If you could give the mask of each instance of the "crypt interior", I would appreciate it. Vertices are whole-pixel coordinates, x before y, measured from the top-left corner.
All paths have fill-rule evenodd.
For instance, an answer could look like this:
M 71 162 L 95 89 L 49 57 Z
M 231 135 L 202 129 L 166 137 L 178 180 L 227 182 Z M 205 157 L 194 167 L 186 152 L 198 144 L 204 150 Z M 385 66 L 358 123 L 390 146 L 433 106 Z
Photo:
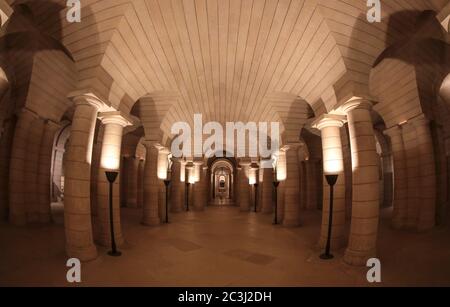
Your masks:
M 70 22 L 67 18 L 70 9 L 65 0 L 0 0 L 0 286 L 66 286 L 67 259 L 76 258 L 82 262 L 82 285 L 109 286 L 368 286 L 366 261 L 377 257 L 382 265 L 382 285 L 403 286 L 450 285 L 450 47 L 450 2 L 446 0 L 381 0 L 381 22 L 369 23 L 366 0 L 81 0 L 81 22 Z M 172 150 L 174 124 L 182 122 L 194 127 L 194 114 L 201 114 L 203 123 L 280 123 L 279 150 L 270 157 L 237 157 L 235 153 L 218 150 L 210 156 L 175 157 Z M 328 175 L 337 175 L 331 207 Z M 329 241 L 334 258 L 328 261 L 320 258 Z M 119 258 L 108 255 L 113 240 L 122 254 Z M 118 178 L 110 185 L 104 172 L 118 171 Z M 110 188 L 113 196 L 110 210 Z

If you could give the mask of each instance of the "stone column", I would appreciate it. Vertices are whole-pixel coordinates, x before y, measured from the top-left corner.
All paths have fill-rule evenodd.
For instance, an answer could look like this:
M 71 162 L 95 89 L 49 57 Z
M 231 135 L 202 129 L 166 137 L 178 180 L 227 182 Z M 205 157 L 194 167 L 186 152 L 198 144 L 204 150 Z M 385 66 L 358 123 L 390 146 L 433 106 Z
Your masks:
M 77 258 L 83 261 L 94 260 L 97 256 L 97 250 L 94 244 L 92 228 L 90 195 L 91 183 L 91 169 L 93 142 L 96 123 L 98 112 L 104 105 L 100 100 L 90 95 L 72 96 L 75 103 L 75 111 L 72 122 L 71 134 L 65 156 L 65 186 L 64 209 L 65 223 L 66 245 L 66 250 L 69 257 Z
M 138 176 L 140 160 L 136 157 L 128 157 L 127 160 L 127 174 L 126 191 L 127 189 L 126 196 L 126 206 L 130 208 L 138 208 Z
M 119 171 L 121 162 L 121 148 L 123 132 L 124 127 L 131 125 L 131 122 L 124 117 L 120 112 L 109 112 L 98 115 L 104 126 L 104 131 L 102 144 L 100 165 L 97 182 L 97 207 L 99 227 L 99 244 L 106 246 L 110 246 L 111 242 L 110 223 L 109 188 L 109 183 L 106 177 L 106 171 Z M 118 246 L 124 243 L 121 229 L 120 206 L 120 175 L 113 185 L 113 208 L 114 228 L 115 240 Z
M 160 225 L 158 198 L 159 182 L 157 174 L 158 166 L 158 156 L 159 152 L 158 145 L 156 141 L 145 141 L 144 144 L 147 150 L 146 157 L 144 173 L 144 184 L 143 215 L 142 224 L 148 226 L 153 226 Z
M 324 175 L 339 175 L 338 180 L 334 188 L 333 221 L 332 225 L 331 248 L 338 249 L 342 247 L 344 243 L 345 221 L 345 180 L 343 154 L 340 129 L 344 126 L 345 116 L 329 115 L 324 115 L 314 123 L 314 127 L 321 130 L 321 134 L 323 154 L 323 163 Z M 321 233 L 319 243 L 320 248 L 325 248 L 328 236 L 330 205 L 330 188 L 324 176 L 323 181 L 323 201 L 322 220 Z
M 300 207 L 299 180 L 298 149 L 300 148 L 300 144 L 290 144 L 283 149 L 286 151 L 286 175 L 285 187 L 284 214 L 283 225 L 287 227 L 295 227 L 300 226 Z
M 417 231 L 426 231 L 432 229 L 436 224 L 436 197 L 437 193 L 436 184 L 436 171 L 435 156 L 429 120 L 423 115 L 422 115 L 412 120 L 412 123 L 416 129 L 417 145 L 420 167 L 419 166 L 420 186 L 420 193 L 419 197 L 420 201 L 417 224 Z
M 14 136 L 15 120 L 16 119 L 12 118 L 4 122 L 4 130 L 0 139 L 0 174 L 2 174 L 0 177 L 0 220 L 3 221 L 8 219 L 9 195 L 9 172 L 11 157 L 11 150 L 13 142 Z
M 260 188 L 262 189 L 261 194 L 262 203 L 261 205 L 262 209 L 261 209 L 263 213 L 272 213 L 274 204 L 273 203 L 273 183 L 274 179 L 273 172 L 273 168 L 264 168 L 262 169 L 263 175 L 263 180 Z
M 32 223 L 37 223 L 39 220 L 39 212 L 38 189 L 37 185 L 39 162 L 39 156 L 42 138 L 43 136 L 45 123 L 43 119 L 37 117 L 33 122 L 28 134 L 27 149 L 27 159 L 25 165 L 24 181 L 26 190 L 25 203 L 27 214 L 27 222 Z
M 351 148 L 353 175 L 353 198 L 351 227 L 349 241 L 349 245 L 344 258 L 345 262 L 352 265 L 366 265 L 367 260 L 376 256 L 376 244 L 378 231 L 379 217 L 379 158 L 376 149 L 376 145 L 371 113 L 371 102 L 364 100 L 355 100 L 346 104 L 343 109 L 347 113 Z
M 197 175 L 198 179 L 194 186 L 193 205 L 193 209 L 196 211 L 204 211 L 205 207 L 206 207 L 207 195 L 207 181 L 206 170 L 208 169 L 203 167 L 203 162 L 194 162 L 195 167 L 195 171 Z
M 38 188 L 38 201 L 39 199 L 38 219 L 40 223 L 49 223 L 51 220 L 51 171 L 53 147 L 56 132 L 61 128 L 59 125 L 51 121 L 47 121 L 44 130 L 39 156 L 38 181 L 37 180 Z
M 419 174 L 419 157 L 417 145 L 417 137 L 416 130 L 412 123 L 409 122 L 402 126 L 402 133 L 406 160 L 407 182 L 407 207 L 406 228 L 411 229 L 415 229 L 417 225 L 417 221 L 419 208 L 420 181 Z
M 239 203 L 240 209 L 242 212 L 246 212 L 250 211 L 250 194 L 249 196 L 250 191 L 249 178 L 248 179 L 250 164 L 251 166 L 251 161 L 249 160 L 241 160 L 240 165 L 241 169 L 239 169 Z
M 170 205 L 171 212 L 181 212 L 183 209 L 184 190 L 185 186 L 181 179 L 181 163 L 180 159 L 173 158 L 171 182 Z
M 22 109 L 18 115 L 18 119 L 15 130 L 13 143 L 11 151 L 9 188 L 9 216 L 11 224 L 18 226 L 24 226 L 27 222 L 26 193 L 27 190 L 25 176 L 26 168 L 26 162 L 28 158 L 28 134 L 33 121 L 38 118 L 36 114 L 26 109 Z
M 143 159 L 139 160 L 138 173 L 137 195 L 137 206 L 138 208 L 142 208 L 143 207 L 144 191 L 144 174 L 145 160 L 141 160 Z
M 315 161 L 307 160 L 309 161 L 304 161 L 304 167 L 305 173 L 304 171 L 306 186 L 305 190 L 306 194 L 306 209 L 311 210 L 318 210 L 318 206 L 317 193 L 318 193 L 317 186 L 317 176 L 316 172 Z
M 407 222 L 408 200 L 408 183 L 406 163 L 406 159 L 402 134 L 402 128 L 399 126 L 395 126 L 383 132 L 390 137 L 394 164 L 394 194 L 393 207 L 392 226 L 397 229 L 405 228 Z

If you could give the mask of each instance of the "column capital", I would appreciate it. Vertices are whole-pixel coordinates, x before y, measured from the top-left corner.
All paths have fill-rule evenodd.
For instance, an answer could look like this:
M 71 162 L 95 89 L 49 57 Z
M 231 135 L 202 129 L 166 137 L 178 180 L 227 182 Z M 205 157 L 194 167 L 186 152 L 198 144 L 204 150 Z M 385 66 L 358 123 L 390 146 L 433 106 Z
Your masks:
M 171 154 L 170 150 L 166 147 L 161 145 L 159 143 L 154 146 L 158 149 L 158 150 L 160 154 L 170 155 Z
M 352 111 L 356 109 L 365 109 L 369 111 L 373 108 L 373 104 L 369 99 L 357 97 L 354 97 L 347 102 L 343 104 L 340 108 L 344 113 L 347 113 Z
M 128 116 L 119 111 L 116 111 L 112 112 L 108 112 L 100 113 L 98 117 L 104 125 L 112 124 L 117 125 L 121 125 L 119 126 L 125 127 L 133 125 L 133 123 L 132 119 L 128 118 Z
M 75 105 L 88 105 L 92 106 L 96 108 L 98 112 L 106 112 L 115 111 L 112 107 L 92 91 L 88 90 L 78 90 L 80 91 L 75 91 L 71 93 L 67 96 L 67 98 L 74 102 Z
M 324 114 L 312 123 L 312 127 L 319 130 L 330 127 L 335 127 L 339 128 L 343 127 L 347 120 L 346 116 L 342 115 L 332 114 Z
M 251 159 L 249 158 L 241 158 L 239 162 L 239 165 L 242 167 L 249 167 L 252 163 Z
M 142 143 L 144 147 L 148 150 L 151 149 L 155 149 L 159 150 L 161 146 L 159 142 L 160 141 L 150 140 L 143 140 Z
M 298 150 L 301 147 L 305 145 L 302 143 L 289 143 L 284 146 L 282 146 L 284 147 L 280 150 L 286 152 L 294 150 Z

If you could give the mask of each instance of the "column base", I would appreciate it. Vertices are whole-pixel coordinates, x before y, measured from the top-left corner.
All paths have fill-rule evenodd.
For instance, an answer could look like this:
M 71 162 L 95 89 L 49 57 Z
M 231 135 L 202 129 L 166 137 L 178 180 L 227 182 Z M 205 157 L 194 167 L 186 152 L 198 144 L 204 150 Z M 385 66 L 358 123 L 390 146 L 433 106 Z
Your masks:
M 405 222 L 400 219 L 398 219 L 394 218 L 393 220 L 392 218 L 392 222 L 391 224 L 392 228 L 396 230 L 400 230 L 405 228 Z
M 50 214 L 40 214 L 39 217 L 39 223 L 46 224 L 48 224 L 52 222 L 52 218 Z
M 40 217 L 38 213 L 31 213 L 27 214 L 27 222 L 30 223 L 39 223 L 40 221 Z
M 360 252 L 362 251 L 356 251 L 349 249 L 347 249 L 344 256 L 344 262 L 349 265 L 356 266 L 366 266 L 369 259 L 377 257 L 376 256 L 376 250 L 368 251 Z
M 129 208 L 138 208 L 138 206 L 137 202 L 130 201 L 126 203 L 126 207 Z
M 261 211 L 263 214 L 270 214 L 274 212 L 275 211 L 271 208 L 262 208 Z
M 175 213 L 179 213 L 183 211 L 184 210 L 180 207 L 174 207 L 176 208 L 172 208 L 171 207 L 170 212 Z
M 141 223 L 142 225 L 147 226 L 159 226 L 161 223 L 160 219 L 156 217 L 157 218 L 151 218 L 147 220 L 143 220 Z
M 27 218 L 25 214 L 15 215 L 11 214 L 9 217 L 9 220 L 12 225 L 17 226 L 25 226 L 27 223 Z
M 301 222 L 299 220 L 295 219 L 287 219 L 285 218 L 282 223 L 282 224 L 284 227 L 288 227 L 292 228 L 295 227 L 299 227 L 301 226 Z
M 96 246 L 95 245 L 91 245 L 88 247 L 84 248 L 74 247 L 66 245 L 66 252 L 69 258 L 76 258 L 83 262 L 85 262 L 92 261 L 96 259 L 98 255 Z

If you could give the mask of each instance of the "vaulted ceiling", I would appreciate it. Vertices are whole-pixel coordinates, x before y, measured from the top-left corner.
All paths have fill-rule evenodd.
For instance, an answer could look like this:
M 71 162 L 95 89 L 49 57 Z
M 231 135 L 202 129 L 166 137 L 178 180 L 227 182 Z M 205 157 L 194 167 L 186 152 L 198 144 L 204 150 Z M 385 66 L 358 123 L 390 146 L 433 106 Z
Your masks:
M 369 96 L 369 76 L 374 63 L 385 48 L 414 30 L 415 20 L 405 13 L 427 10 L 439 11 L 448 1 L 444 0 L 382 0 L 383 23 L 369 24 L 366 19 L 367 6 L 364 0 L 86 0 L 82 0 L 82 23 L 68 23 L 66 19 L 66 0 L 41 0 L 36 1 L 8 1 L 12 4 L 26 3 L 33 13 L 36 23 L 41 30 L 62 43 L 70 51 L 78 70 L 78 89 L 91 88 L 119 109 L 129 113 L 138 101 L 141 105 L 140 110 L 164 111 L 146 115 L 148 121 L 159 120 L 167 130 L 171 122 L 192 119 L 194 113 L 202 113 L 205 121 L 255 121 L 280 120 L 286 126 L 306 121 L 311 115 L 308 104 L 316 114 L 332 109 L 335 105 L 352 96 Z M 168 99 L 161 99 L 162 93 L 167 93 Z M 393 18 L 399 13 L 403 18 Z

